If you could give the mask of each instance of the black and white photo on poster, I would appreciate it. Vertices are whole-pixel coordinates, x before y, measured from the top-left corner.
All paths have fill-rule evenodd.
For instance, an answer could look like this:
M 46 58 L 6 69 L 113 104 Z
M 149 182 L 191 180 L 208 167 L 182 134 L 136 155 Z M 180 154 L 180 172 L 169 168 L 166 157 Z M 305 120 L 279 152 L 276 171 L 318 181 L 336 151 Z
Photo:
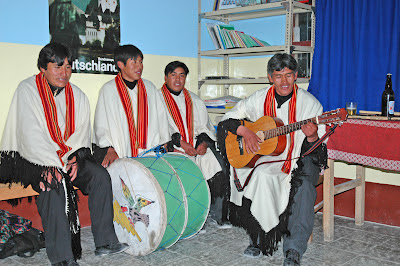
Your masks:
M 116 74 L 117 71 L 114 65 L 113 52 L 114 48 L 118 46 L 120 42 L 120 0 L 49 0 L 49 19 L 50 41 L 63 43 L 69 47 L 73 55 L 73 61 L 72 68 L 74 73 L 89 73 Z

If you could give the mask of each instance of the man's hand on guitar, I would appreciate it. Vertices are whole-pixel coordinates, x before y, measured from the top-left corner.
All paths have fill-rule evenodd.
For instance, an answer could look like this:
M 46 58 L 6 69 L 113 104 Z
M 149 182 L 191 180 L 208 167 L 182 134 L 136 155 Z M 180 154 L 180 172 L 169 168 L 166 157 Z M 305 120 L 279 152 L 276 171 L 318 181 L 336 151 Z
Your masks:
M 190 156 L 196 156 L 197 154 L 197 152 L 195 148 L 190 144 L 185 141 L 181 140 L 180 142 L 182 150 L 183 148 L 185 152 L 185 153 L 189 155 Z
M 255 133 L 246 127 L 241 125 L 241 126 L 238 127 L 237 131 L 237 135 L 241 136 L 243 137 L 245 146 L 247 153 L 252 153 L 254 154 L 261 149 L 259 143 L 263 142 L 262 141 Z
M 301 129 L 303 132 L 307 137 L 307 141 L 310 142 L 316 142 L 314 141 L 318 140 L 318 136 L 317 132 L 318 128 L 317 125 L 311 122 L 310 122 L 306 124 L 301 126 Z

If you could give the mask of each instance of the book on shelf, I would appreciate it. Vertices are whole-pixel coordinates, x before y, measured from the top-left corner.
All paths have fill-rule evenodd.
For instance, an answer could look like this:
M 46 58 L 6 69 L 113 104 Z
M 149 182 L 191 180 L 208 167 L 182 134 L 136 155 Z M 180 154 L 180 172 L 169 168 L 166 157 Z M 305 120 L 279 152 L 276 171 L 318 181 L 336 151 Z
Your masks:
M 212 23 L 206 23 L 206 26 L 209 34 L 216 49 L 221 49 L 222 47 L 220 46 L 220 42 L 218 40 L 217 33 L 215 31 L 214 24 Z
M 227 31 L 232 30 L 234 30 L 234 26 L 233 25 L 225 24 L 215 24 L 221 36 L 221 40 L 223 44 L 224 49 L 232 48 L 232 44 L 230 39 L 227 33 Z
M 253 36 L 251 36 L 243 32 L 235 30 L 233 25 L 227 24 L 210 23 L 206 23 L 206 27 L 214 45 L 215 49 L 221 49 L 242 48 L 261 47 L 270 46 L 270 44 Z

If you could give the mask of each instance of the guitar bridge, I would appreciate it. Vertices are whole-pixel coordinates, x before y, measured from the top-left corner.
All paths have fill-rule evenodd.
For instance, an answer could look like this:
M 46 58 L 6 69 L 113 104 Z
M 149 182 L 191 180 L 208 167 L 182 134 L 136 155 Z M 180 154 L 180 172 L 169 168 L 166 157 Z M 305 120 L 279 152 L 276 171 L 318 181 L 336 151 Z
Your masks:
M 238 135 L 237 134 L 238 148 L 239 146 L 240 155 L 243 155 L 244 154 L 243 145 L 243 137 Z

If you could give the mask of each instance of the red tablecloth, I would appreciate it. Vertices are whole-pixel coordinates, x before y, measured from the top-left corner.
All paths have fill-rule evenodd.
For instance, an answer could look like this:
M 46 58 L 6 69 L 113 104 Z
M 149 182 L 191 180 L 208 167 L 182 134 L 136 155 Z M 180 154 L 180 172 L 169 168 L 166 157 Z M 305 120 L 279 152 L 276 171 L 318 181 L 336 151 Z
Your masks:
M 387 170 L 400 171 L 400 121 L 385 121 L 371 120 L 353 119 L 349 118 L 341 127 L 337 127 L 334 134 L 330 136 L 327 144 L 328 150 L 328 157 L 331 159 L 360 164 Z

